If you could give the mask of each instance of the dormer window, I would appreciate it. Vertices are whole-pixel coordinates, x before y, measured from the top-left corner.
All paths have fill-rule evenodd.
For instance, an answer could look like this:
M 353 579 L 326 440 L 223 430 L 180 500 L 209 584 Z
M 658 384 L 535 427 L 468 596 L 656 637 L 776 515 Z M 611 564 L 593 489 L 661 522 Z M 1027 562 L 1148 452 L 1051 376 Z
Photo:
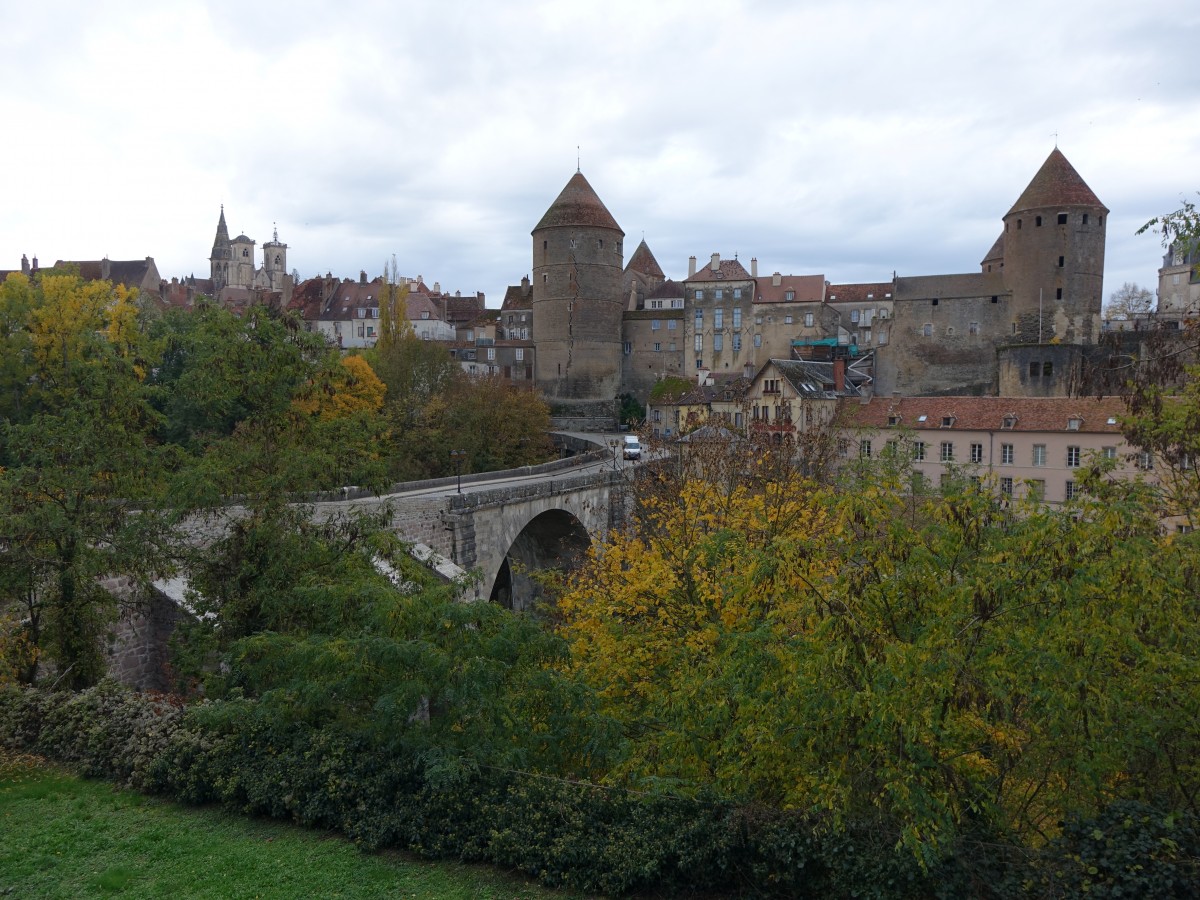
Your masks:
M 955 420 L 955 416 L 950 415 L 948 416 L 943 416 L 941 420 L 941 428 L 950 428 L 954 426 Z
M 790 290 L 785 292 L 785 301 L 795 301 L 795 292 Z
M 1002 429 L 1007 430 L 1012 430 L 1015 426 L 1017 422 L 1017 418 L 1014 414 L 1010 414 L 1003 417 L 1002 422 Z
M 1067 430 L 1072 431 L 1080 431 L 1083 419 L 1077 416 L 1073 416 L 1068 419 Z
M 901 415 L 889 415 L 888 420 L 888 425 L 893 427 L 899 425 L 901 421 Z

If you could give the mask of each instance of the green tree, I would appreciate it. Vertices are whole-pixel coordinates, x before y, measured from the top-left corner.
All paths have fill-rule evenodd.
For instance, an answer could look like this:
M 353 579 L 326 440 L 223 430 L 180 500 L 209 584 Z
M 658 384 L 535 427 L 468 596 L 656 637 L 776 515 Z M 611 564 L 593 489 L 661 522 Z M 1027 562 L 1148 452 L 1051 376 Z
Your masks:
M 159 504 L 171 453 L 154 440 L 160 421 L 149 402 L 150 392 L 143 379 L 154 353 L 135 328 L 134 296 L 105 282 L 82 283 L 76 276 L 48 275 L 21 299 L 28 303 L 24 388 L 16 390 L 14 406 L 23 416 L 0 424 L 0 531 L 6 551 L 0 585 L 6 603 L 21 607 L 31 641 L 54 663 L 64 686 L 79 687 L 94 683 L 104 671 L 102 640 L 117 611 L 117 601 L 99 584 L 102 578 L 127 575 L 143 581 L 170 567 L 170 529 Z M 36 665 L 23 673 L 28 680 L 36 676 Z

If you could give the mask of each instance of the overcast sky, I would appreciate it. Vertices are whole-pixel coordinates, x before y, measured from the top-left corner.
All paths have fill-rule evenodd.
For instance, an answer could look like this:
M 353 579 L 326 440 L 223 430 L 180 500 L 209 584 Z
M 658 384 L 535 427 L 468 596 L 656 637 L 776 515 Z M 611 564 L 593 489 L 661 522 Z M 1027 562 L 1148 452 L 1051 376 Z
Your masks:
M 276 227 L 300 276 L 378 274 L 393 253 L 402 272 L 500 304 L 505 286 L 530 273 L 531 229 L 574 172 L 579 145 L 583 172 L 625 231 L 627 254 L 644 235 L 668 276 L 685 276 L 688 255 L 758 257 L 761 273 L 820 274 L 836 282 L 977 270 L 1006 213 L 1056 143 L 1109 209 L 1105 295 L 1129 280 L 1153 288 L 1162 252 L 1155 236 L 1134 237 L 1138 225 L 1200 190 L 1200 2 L 1173 0 L 839 2 L 607 0 L 603 2 L 292 0 L 285 2 L 0 2 L 0 121 L 4 121 L 4 189 L 0 209 L 0 269 L 18 267 L 22 252 L 53 260 L 154 257 L 162 276 L 205 276 L 221 203 L 233 236 L 242 231 L 262 244 Z

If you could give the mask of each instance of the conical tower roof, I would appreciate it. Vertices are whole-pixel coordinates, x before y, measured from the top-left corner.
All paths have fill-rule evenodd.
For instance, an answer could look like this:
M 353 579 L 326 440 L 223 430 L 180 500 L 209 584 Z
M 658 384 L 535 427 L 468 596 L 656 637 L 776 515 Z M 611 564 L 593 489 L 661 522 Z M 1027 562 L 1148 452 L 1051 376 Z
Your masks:
M 617 223 L 581 172 L 577 171 L 535 227 L 534 232 L 548 227 L 565 226 L 585 226 L 609 228 L 624 234 Z
M 633 271 L 654 278 L 665 279 L 665 274 L 643 238 L 630 258 L 626 266 L 626 271 Z
M 1003 259 L 1004 253 L 1004 234 L 1002 231 L 980 264 L 985 264 L 989 262 Z
M 228 230 L 222 205 L 216 233 L 214 240 L 212 259 L 227 258 L 231 256 L 230 242 Z
M 1089 206 L 1108 210 L 1056 146 L 1008 214 L 1020 211 L 1060 206 Z

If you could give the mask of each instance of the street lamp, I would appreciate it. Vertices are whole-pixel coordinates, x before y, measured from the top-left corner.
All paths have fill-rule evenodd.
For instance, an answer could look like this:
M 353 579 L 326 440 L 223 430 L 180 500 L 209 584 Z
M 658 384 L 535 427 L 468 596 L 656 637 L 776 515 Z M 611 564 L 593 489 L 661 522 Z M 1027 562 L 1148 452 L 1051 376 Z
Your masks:
M 457 479 L 457 493 L 462 494 L 461 483 L 462 466 L 467 455 L 467 451 L 463 449 L 455 449 L 450 451 L 450 455 L 456 471 Z

